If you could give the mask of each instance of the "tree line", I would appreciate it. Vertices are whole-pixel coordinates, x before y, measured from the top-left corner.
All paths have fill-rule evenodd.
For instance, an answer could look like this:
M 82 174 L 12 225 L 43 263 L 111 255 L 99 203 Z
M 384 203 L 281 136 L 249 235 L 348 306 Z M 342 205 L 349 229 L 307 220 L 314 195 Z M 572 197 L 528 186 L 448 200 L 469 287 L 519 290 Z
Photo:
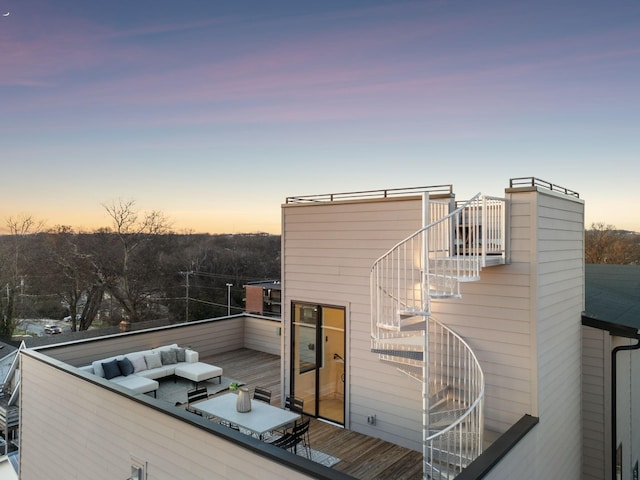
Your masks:
M 45 229 L 42 223 L 27 215 L 6 219 L 9 235 L 0 236 L 0 338 L 10 339 L 15 331 L 17 319 L 26 318 L 44 318 L 59 319 L 69 317 L 72 331 L 86 330 L 96 323 L 113 326 L 124 320 L 131 323 L 157 319 L 169 319 L 172 323 L 225 315 L 230 304 L 234 313 L 243 310 L 244 284 L 253 281 L 280 279 L 280 236 L 263 234 L 218 235 L 200 234 L 178 234 L 171 231 L 168 219 L 159 211 L 140 213 L 135 207 L 135 202 L 119 200 L 104 206 L 111 225 L 89 232 L 78 232 L 67 226 Z M 600 223 L 593 223 L 585 232 L 585 263 L 640 264 L 640 235 Z
M 585 263 L 592 264 L 613 264 L 640 265 L 640 233 L 617 229 L 612 225 L 607 225 L 603 223 L 593 223 L 590 228 L 585 231 Z
M 9 234 L 0 236 L 0 338 L 11 339 L 20 318 L 69 318 L 72 331 L 89 329 L 93 325 L 109 326 L 118 324 L 123 320 L 131 323 L 159 319 L 178 322 L 226 315 L 229 304 L 233 314 L 243 310 L 244 285 L 252 281 L 280 279 L 280 239 L 279 235 L 257 234 L 214 235 L 172 232 L 167 218 L 159 211 L 141 213 L 135 207 L 135 202 L 118 200 L 104 206 L 111 225 L 89 232 L 78 232 L 66 225 L 45 229 L 43 224 L 26 215 L 7 219 Z

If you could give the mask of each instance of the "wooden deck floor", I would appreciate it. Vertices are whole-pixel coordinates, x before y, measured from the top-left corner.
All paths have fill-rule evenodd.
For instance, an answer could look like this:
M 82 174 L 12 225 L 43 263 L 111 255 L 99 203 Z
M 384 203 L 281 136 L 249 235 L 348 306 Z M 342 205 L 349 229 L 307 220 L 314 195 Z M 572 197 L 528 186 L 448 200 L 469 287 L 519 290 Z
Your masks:
M 422 454 L 381 440 L 354 432 L 313 418 L 310 429 L 310 440 L 313 448 L 342 459 L 333 468 L 359 479 L 422 479 Z M 280 357 L 247 349 L 243 349 L 201 358 L 205 362 L 222 367 L 225 376 L 243 381 L 251 389 L 261 385 L 272 391 L 272 405 L 281 405 L 280 384 Z

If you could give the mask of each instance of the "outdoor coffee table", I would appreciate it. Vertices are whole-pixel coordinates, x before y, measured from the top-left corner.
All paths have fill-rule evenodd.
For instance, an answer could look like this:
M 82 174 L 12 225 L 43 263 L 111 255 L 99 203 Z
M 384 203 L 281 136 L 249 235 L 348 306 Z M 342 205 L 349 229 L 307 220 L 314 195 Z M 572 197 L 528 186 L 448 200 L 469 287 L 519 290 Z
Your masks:
M 238 412 L 236 408 L 237 394 L 231 393 L 226 393 L 192 405 L 192 408 L 206 415 L 214 416 L 222 420 L 236 425 L 257 435 L 261 438 L 264 434 L 292 423 L 301 418 L 300 414 L 279 408 L 260 401 L 254 400 L 251 401 L 251 411 L 244 413 Z

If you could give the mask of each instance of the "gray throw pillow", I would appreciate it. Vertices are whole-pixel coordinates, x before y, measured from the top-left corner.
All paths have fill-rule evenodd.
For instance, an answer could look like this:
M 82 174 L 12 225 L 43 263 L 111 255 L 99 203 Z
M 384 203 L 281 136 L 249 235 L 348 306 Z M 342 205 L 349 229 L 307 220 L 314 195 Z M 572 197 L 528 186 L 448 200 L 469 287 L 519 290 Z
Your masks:
M 142 371 L 147 370 L 147 365 L 145 361 L 145 359 L 143 355 L 134 355 L 136 356 L 128 357 L 132 364 L 134 368 L 134 373 L 136 373 Z
M 148 355 L 145 355 L 145 359 L 148 369 L 158 368 L 162 367 L 161 357 L 160 354 L 156 353 L 152 353 Z
M 172 350 L 163 350 L 160 352 L 161 356 L 161 361 L 163 365 L 173 364 L 177 363 L 176 354 L 176 352 Z
M 183 348 L 172 349 L 176 354 L 176 358 L 177 362 L 184 362 L 186 361 L 185 356 L 185 349 Z
M 121 372 L 119 368 L 118 361 L 119 360 L 115 359 L 113 361 L 101 363 L 105 374 L 104 378 L 111 379 L 116 377 L 121 376 Z

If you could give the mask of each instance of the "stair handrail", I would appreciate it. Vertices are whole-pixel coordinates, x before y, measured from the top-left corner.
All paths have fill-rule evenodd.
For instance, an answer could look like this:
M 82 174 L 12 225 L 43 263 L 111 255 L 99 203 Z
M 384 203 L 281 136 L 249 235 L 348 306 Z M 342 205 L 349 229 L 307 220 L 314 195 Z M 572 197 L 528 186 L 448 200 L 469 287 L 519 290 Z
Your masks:
M 461 336 L 441 322 L 432 317 L 428 320 L 443 329 L 464 347 L 465 353 L 473 361 L 474 371 L 471 376 L 476 380 L 472 383 L 476 391 L 469 393 L 470 405 L 463 405 L 466 411 L 448 426 L 430 435 L 425 430 L 424 447 L 426 470 L 434 464 L 428 460 L 441 456 L 445 450 L 447 458 L 444 463 L 460 470 L 471 460 L 475 458 L 482 452 L 483 446 L 482 430 L 483 420 L 483 413 L 482 409 L 484 398 L 485 389 L 484 374 L 477 357 L 469 345 Z M 451 451 L 450 433 L 454 435 L 458 432 L 470 432 L 477 432 L 476 438 L 466 442 L 465 448 L 458 448 L 457 453 Z M 437 446 L 440 439 L 446 439 L 441 442 L 445 444 L 447 448 Z M 466 422 L 467 428 L 461 428 Z M 473 423 L 472 427 L 468 427 L 468 423 Z
M 465 340 L 445 325 L 431 317 L 430 300 L 433 296 L 460 296 L 459 281 L 479 280 L 479 272 L 486 263 L 488 230 L 493 235 L 501 235 L 496 244 L 504 249 L 504 222 L 496 227 L 493 222 L 504 214 L 504 199 L 486 198 L 479 193 L 447 214 L 430 222 L 403 240 L 397 243 L 374 262 L 370 270 L 372 334 L 372 351 L 388 350 L 381 357 L 396 356 L 409 359 L 406 350 L 402 355 L 400 351 L 417 347 L 405 346 L 398 339 L 412 334 L 401 331 L 407 324 L 403 318 L 411 318 L 411 322 L 426 322 L 425 348 L 423 359 L 423 441 L 425 474 L 439 470 L 445 465 L 451 465 L 453 470 L 459 471 L 482 452 L 484 376 L 477 357 Z M 453 367 L 443 378 L 457 377 L 470 391 L 459 406 L 462 414 L 441 430 L 433 434 L 430 428 L 429 384 L 436 378 L 430 368 L 430 357 L 437 349 L 430 353 L 428 332 L 433 325 L 440 329 L 440 335 L 451 335 L 448 345 L 454 346 L 466 366 L 462 374 Z M 394 339 L 392 350 L 376 345 Z M 457 440 L 459 447 L 454 447 Z
M 426 277 L 427 282 L 437 279 L 458 278 L 462 276 L 473 277 L 478 277 L 481 266 L 474 256 L 470 256 L 463 266 L 460 261 L 452 262 L 447 261 L 459 247 L 455 243 L 463 214 L 471 206 L 477 203 L 483 196 L 479 193 L 446 215 L 431 222 L 412 234 L 397 243 L 382 255 L 376 259 L 371 268 L 370 274 L 372 330 L 372 339 L 376 338 L 378 319 L 381 309 L 380 298 L 392 299 L 397 307 L 411 308 L 406 298 L 402 298 L 399 292 L 407 292 L 406 285 L 398 286 L 397 291 L 381 285 L 380 279 L 375 277 L 379 267 L 385 260 L 403 247 L 415 241 L 416 246 L 409 245 L 419 251 L 418 256 L 427 254 L 428 258 L 421 257 L 419 266 L 414 265 L 409 275 L 410 280 L 416 283 L 420 283 L 419 298 L 412 297 L 412 300 L 422 302 L 421 308 L 424 313 L 428 315 L 430 304 L 429 295 L 422 295 L 423 286 Z M 474 238 L 479 238 L 478 225 L 480 221 L 480 208 L 475 209 L 473 216 L 474 222 L 464 224 L 469 231 L 475 230 Z M 457 281 L 448 286 L 452 295 L 459 295 Z M 395 319 L 396 315 L 388 315 L 385 317 Z M 433 233 L 433 238 L 429 238 L 428 232 Z M 398 258 L 398 270 L 400 270 L 400 259 Z M 403 283 L 409 283 L 406 276 Z M 402 262 L 407 262 L 407 258 L 403 258 Z M 438 226 L 444 227 L 437 231 Z M 412 257 L 410 263 L 415 263 Z

